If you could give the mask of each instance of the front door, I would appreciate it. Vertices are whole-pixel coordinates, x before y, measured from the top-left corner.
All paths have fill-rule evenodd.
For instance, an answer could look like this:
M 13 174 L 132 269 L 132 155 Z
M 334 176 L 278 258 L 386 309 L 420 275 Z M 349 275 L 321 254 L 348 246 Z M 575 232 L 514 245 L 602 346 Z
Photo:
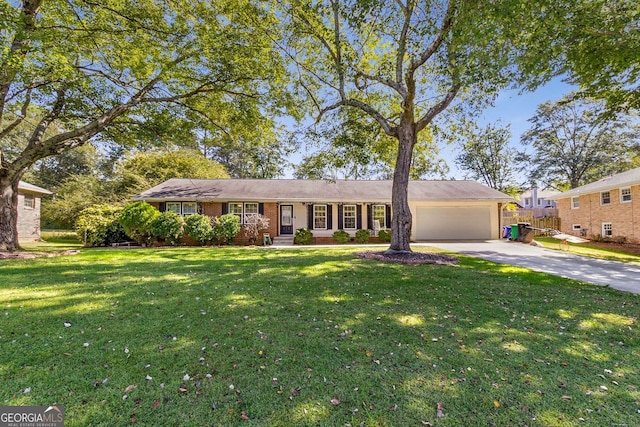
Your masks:
M 280 205 L 280 235 L 293 235 L 293 205 Z

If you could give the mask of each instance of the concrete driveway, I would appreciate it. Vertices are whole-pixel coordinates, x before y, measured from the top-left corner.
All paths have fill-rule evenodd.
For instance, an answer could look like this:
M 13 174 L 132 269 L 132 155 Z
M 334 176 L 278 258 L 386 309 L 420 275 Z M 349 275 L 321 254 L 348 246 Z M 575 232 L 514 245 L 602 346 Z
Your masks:
M 640 294 L 640 264 L 629 264 L 618 262 L 601 260 L 575 255 L 565 252 L 537 247 L 526 244 L 504 240 L 493 240 L 491 241 L 470 241 L 422 242 L 417 244 L 443 249 L 447 251 L 460 253 L 500 263 L 523 267 L 533 270 L 600 285 L 607 285 L 618 290 Z

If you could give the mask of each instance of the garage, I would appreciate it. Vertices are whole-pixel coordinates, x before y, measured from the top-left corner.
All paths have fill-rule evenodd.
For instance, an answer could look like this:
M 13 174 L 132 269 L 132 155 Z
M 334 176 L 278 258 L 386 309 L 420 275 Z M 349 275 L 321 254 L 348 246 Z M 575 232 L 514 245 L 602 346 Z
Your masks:
M 491 206 L 455 207 L 441 207 L 417 207 L 416 214 L 416 221 L 415 240 L 483 240 L 492 238 Z

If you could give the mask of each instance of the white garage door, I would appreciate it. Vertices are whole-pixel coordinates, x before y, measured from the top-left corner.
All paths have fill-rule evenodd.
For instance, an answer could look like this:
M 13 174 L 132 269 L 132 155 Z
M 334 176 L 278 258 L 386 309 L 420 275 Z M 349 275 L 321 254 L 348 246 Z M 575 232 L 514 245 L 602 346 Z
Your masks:
M 462 240 L 491 239 L 491 223 L 490 206 L 478 206 L 476 207 L 418 207 L 416 212 L 417 218 L 417 228 L 415 235 L 417 240 Z

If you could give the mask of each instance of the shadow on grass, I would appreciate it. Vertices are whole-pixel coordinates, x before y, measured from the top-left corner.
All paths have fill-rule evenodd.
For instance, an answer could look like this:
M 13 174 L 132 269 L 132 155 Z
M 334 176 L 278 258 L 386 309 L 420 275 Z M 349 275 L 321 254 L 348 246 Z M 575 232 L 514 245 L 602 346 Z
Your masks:
M 239 248 L 214 249 L 92 250 L 75 257 L 20 261 L 0 265 L 5 284 L 0 290 L 4 318 L 0 324 L 0 398 L 7 404 L 64 404 L 68 425 L 136 424 L 145 425 L 345 425 L 419 425 L 425 422 L 441 425 L 606 425 L 637 422 L 639 338 L 636 328 L 640 299 L 636 296 L 463 256 L 457 266 L 383 264 L 352 257 L 351 249 L 286 251 Z M 435 416 L 438 401 L 446 408 L 442 420 Z M 125 393 L 128 384 L 137 388 Z

